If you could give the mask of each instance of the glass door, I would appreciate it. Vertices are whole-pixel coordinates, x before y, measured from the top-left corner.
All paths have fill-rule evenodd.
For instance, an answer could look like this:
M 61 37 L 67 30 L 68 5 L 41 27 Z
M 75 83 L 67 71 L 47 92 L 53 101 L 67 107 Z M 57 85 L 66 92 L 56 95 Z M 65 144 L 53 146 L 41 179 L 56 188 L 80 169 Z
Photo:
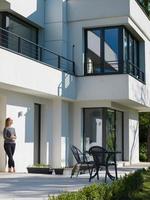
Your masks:
M 40 155 L 41 153 L 41 105 L 39 104 L 34 104 L 34 164 L 39 163 L 40 163 L 41 159 Z
M 114 151 L 121 152 L 116 155 L 117 160 L 123 160 L 123 113 L 119 111 L 108 109 L 107 108 L 106 121 L 106 149 L 109 151 Z
M 106 149 L 109 151 L 115 151 L 116 149 L 116 117 L 115 112 L 116 111 L 107 109 L 106 127 Z
M 86 108 L 88 109 L 84 109 L 84 141 L 84 150 L 89 150 L 90 147 L 96 145 L 103 146 L 103 128 L 102 111 L 102 109 L 100 108 Z
M 105 148 L 109 151 L 117 151 L 122 153 L 117 154 L 117 160 L 123 160 L 124 151 L 123 132 L 123 112 L 114 110 L 109 108 L 87 108 L 83 109 L 83 149 L 88 151 L 90 147 L 96 145 L 101 146 Z

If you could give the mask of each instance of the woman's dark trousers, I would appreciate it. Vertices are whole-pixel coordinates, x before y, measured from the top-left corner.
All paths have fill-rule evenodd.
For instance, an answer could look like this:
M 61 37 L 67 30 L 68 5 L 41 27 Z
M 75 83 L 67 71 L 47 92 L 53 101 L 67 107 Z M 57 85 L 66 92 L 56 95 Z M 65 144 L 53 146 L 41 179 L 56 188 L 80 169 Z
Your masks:
M 8 166 L 9 168 L 13 167 L 14 169 L 15 165 L 13 157 L 15 150 L 15 148 L 16 144 L 14 143 L 5 143 L 4 146 L 5 151 L 8 157 Z

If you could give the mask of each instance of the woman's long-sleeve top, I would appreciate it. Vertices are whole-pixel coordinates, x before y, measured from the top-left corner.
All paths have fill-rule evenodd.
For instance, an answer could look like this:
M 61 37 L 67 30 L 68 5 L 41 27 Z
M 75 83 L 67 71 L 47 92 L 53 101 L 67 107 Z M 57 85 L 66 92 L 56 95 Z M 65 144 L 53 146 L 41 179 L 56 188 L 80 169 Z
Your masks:
M 11 127 L 6 127 L 8 128 L 4 128 L 3 132 L 4 142 L 5 143 L 15 143 L 16 135 L 15 129 Z

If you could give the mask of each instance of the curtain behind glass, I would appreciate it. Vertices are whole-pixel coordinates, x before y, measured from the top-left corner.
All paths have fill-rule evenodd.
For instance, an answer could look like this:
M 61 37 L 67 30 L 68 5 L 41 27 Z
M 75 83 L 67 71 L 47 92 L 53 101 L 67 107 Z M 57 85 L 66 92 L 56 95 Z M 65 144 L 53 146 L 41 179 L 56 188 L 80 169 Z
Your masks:
M 102 141 L 103 137 L 102 132 L 102 109 L 98 108 L 92 108 L 88 109 L 85 109 L 84 114 L 84 148 L 85 150 L 89 150 L 90 147 L 96 145 L 102 146 Z

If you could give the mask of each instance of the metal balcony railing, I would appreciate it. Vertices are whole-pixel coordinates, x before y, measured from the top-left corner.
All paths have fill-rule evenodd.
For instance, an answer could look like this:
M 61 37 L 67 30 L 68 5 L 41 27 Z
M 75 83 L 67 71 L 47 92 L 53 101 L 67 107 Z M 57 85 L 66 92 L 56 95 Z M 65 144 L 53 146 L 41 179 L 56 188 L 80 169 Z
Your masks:
M 145 73 L 130 61 L 126 61 L 124 64 L 124 73 L 130 74 L 131 75 L 142 82 L 145 83 Z
M 75 75 L 75 63 L 72 61 L 49 50 L 32 42 L 17 35 L 11 32 L 6 30 L 7 29 L 0 28 L 0 46 L 1 46 L 8 49 L 33 59 L 37 61 L 39 61 L 52 67 L 53 68 L 58 69 L 69 74 Z
M 102 63 L 95 63 L 89 62 L 85 64 L 87 69 L 87 75 L 99 75 L 116 74 L 129 74 L 135 78 L 143 83 L 145 83 L 145 74 L 140 68 L 135 65 L 130 61 L 129 60 L 127 61 L 109 61 Z
M 0 28 L 0 46 L 1 46 L 8 49 L 18 53 L 27 57 L 43 63 L 53 68 L 58 69 L 69 74 L 76 75 L 75 72 L 75 63 L 72 61 L 49 50 L 32 42 L 25 39 L 17 35 L 2 28 Z M 87 69 L 91 68 L 91 72 L 89 74 L 87 71 L 87 75 L 98 75 L 117 74 L 124 74 L 126 73 L 131 75 L 137 79 L 144 83 L 145 81 L 145 73 L 135 65 L 128 61 L 123 62 L 119 61 L 106 61 L 100 68 L 100 63 L 94 64 L 96 63 L 86 63 L 87 67 Z

